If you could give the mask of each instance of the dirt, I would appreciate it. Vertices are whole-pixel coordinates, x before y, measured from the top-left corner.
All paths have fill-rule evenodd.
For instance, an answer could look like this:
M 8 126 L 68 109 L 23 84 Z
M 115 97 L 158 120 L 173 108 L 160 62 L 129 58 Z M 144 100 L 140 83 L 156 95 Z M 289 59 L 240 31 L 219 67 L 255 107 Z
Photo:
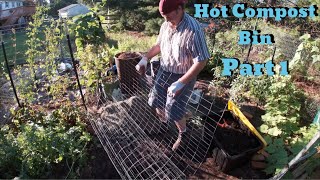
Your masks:
M 244 152 L 258 148 L 260 145 L 260 144 L 255 137 L 246 135 L 247 134 L 239 133 L 239 132 L 226 129 L 218 128 L 216 132 L 216 137 L 221 144 L 223 149 L 231 156 L 239 155 L 240 154 Z
M 311 96 L 315 97 L 320 94 L 320 84 L 308 82 L 295 82 L 295 84 L 298 88 L 302 90 Z
M 82 179 L 119 179 L 121 178 L 108 156 L 107 154 L 98 140 L 98 139 L 95 135 L 93 139 L 94 143 L 91 144 L 88 152 L 89 156 L 88 163 L 87 161 L 87 166 L 83 168 L 81 174 L 79 178 Z
M 120 53 L 117 58 L 123 60 L 125 60 L 138 58 L 141 56 L 137 53 L 133 52 L 122 52 L 124 53 Z
M 212 158 L 207 158 L 206 162 L 203 163 L 199 168 L 195 174 L 188 177 L 188 179 L 229 179 L 238 179 L 237 177 L 230 175 L 224 173 L 218 170 L 216 165 Z
M 310 179 L 320 179 L 320 167 L 317 167 L 313 172 L 311 176 L 310 175 Z

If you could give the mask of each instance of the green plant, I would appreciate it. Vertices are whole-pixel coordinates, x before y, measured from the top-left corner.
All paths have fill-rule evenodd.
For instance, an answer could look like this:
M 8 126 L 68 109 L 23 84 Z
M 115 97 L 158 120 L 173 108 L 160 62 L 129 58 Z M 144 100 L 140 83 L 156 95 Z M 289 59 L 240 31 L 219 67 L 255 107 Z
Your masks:
M 161 18 L 152 18 L 154 19 L 147 20 L 145 24 L 145 28 L 144 32 L 148 35 L 157 35 L 159 32 L 161 25 L 163 21 L 163 19 Z
M 303 94 L 299 91 L 291 81 L 289 77 L 277 78 L 277 82 L 274 82 L 270 87 L 270 93 L 267 97 L 267 103 L 265 107 L 266 109 L 266 114 L 262 116 L 262 118 L 265 124 L 261 126 L 261 131 L 265 133 L 275 137 L 280 135 L 283 137 L 287 137 L 291 135 L 295 131 L 299 129 L 298 124 L 300 116 L 300 111 Z
M 76 56 L 81 60 L 80 69 L 84 71 L 84 76 L 80 83 L 83 84 L 87 87 L 89 91 L 93 91 L 92 87 L 95 87 L 97 81 L 101 80 L 104 70 L 108 67 L 110 58 L 109 48 L 106 44 L 106 40 L 107 40 L 104 29 L 102 28 L 101 23 L 104 19 L 96 14 L 100 5 L 98 5 L 99 7 L 94 8 L 92 12 L 83 15 L 77 16 L 72 20 L 74 20 L 73 29 L 75 33 L 76 38 L 75 43 L 77 47 L 77 51 Z M 104 0 L 101 6 L 106 2 Z
M 316 65 L 315 64 L 320 62 L 320 39 L 316 39 L 314 40 L 312 39 L 310 34 L 306 34 L 299 39 L 303 41 L 302 42 L 298 47 L 298 48 L 291 62 L 290 60 L 289 66 L 292 72 L 290 73 L 294 74 L 294 78 L 297 79 L 301 78 L 307 80 L 311 78 L 312 78 L 308 72 L 312 67 L 313 69 L 312 65 Z M 319 72 L 320 70 L 319 65 L 317 71 Z
M 19 158 L 20 154 L 20 151 L 18 146 L 15 142 L 15 135 L 13 130 L 7 125 L 4 126 L 0 128 L 0 172 L 2 172 L 0 176 L 0 178 L 11 178 L 19 174 L 20 167 L 22 163 L 21 159 Z
M 304 99 L 304 94 L 295 87 L 290 77 L 277 77 L 270 87 L 270 91 L 267 96 L 265 108 L 266 108 L 266 114 L 262 116 L 264 124 L 260 126 L 260 131 L 265 133 L 265 138 L 268 143 L 266 150 L 270 153 L 270 157 L 268 157 L 268 167 L 264 170 L 269 174 L 278 173 L 307 143 L 312 137 L 317 128 L 312 126 L 308 128 L 300 126 L 301 103 Z
M 129 11 L 127 13 L 126 11 L 124 15 L 126 20 L 125 27 L 126 30 L 141 31 L 145 29 L 144 21 L 145 22 L 143 19 L 144 19 L 143 15 L 134 13 L 135 12 Z
M 36 9 L 36 13 L 32 16 L 34 21 L 29 23 L 29 27 L 27 29 L 27 34 L 28 38 L 26 41 L 27 46 L 28 44 L 28 49 L 26 52 L 27 58 L 26 60 L 28 64 L 26 71 L 31 75 L 21 74 L 21 69 L 17 70 L 20 83 L 18 83 L 17 88 L 20 94 L 20 97 L 26 101 L 26 103 L 31 103 L 34 99 L 35 94 L 34 90 L 36 87 L 36 73 L 35 75 L 36 60 L 40 58 L 44 53 L 45 52 L 40 49 L 44 46 L 44 42 L 42 38 L 43 33 L 42 29 L 44 25 L 45 13 L 48 10 L 44 7 L 37 7 Z
M 242 46 L 238 45 L 238 41 L 237 41 L 239 34 L 238 36 L 238 31 L 232 30 L 230 31 L 220 32 L 216 34 L 215 38 L 215 42 L 213 52 L 219 52 L 223 53 L 223 57 L 231 58 L 232 57 L 238 58 L 243 57 L 244 53 L 243 50 L 244 46 Z
M 232 98 L 235 102 L 239 103 L 246 99 L 250 100 L 250 102 L 254 102 L 258 105 L 265 105 L 267 97 L 269 96 L 271 92 L 270 87 L 275 82 L 275 78 L 272 76 L 263 75 L 265 76 L 258 76 L 260 77 L 252 76 L 236 76 L 233 80 L 231 84 L 230 94 Z
M 44 86 L 46 90 L 48 95 L 52 96 L 53 100 L 62 99 L 67 91 L 68 88 L 72 85 L 71 80 L 68 74 L 64 75 L 60 75 L 57 73 L 58 71 L 57 63 L 60 63 L 60 57 L 62 57 L 63 45 L 64 34 L 61 31 L 62 22 L 59 20 L 49 19 L 48 27 L 44 30 L 46 42 L 46 51 L 45 62 L 39 65 L 42 68 L 46 70 L 43 74 L 46 79 Z
M 96 82 L 100 80 L 101 80 L 102 74 L 109 64 L 109 60 L 112 56 L 111 55 L 110 50 L 113 51 L 109 47 L 105 45 L 103 46 L 97 46 L 99 47 L 89 44 L 91 45 L 86 45 L 86 46 L 83 51 L 78 51 L 77 55 L 81 61 L 81 64 L 80 69 L 84 71 L 84 75 L 81 81 L 81 84 L 84 84 L 89 90 L 93 90 L 95 89 L 90 89 L 90 87 L 96 87 Z
M 50 114 L 47 114 L 44 109 L 40 110 L 34 109 L 29 107 L 21 109 L 13 113 L 13 119 L 14 125 L 10 126 L 7 125 L 2 128 L 0 132 L 2 136 L 0 138 L 0 154 L 5 154 L 5 156 L 1 156 L 0 167 L 1 172 L 6 172 L 5 174 L 1 174 L 0 178 L 12 178 L 18 176 L 25 178 L 44 178 L 53 176 L 54 170 L 57 165 L 66 167 L 65 178 L 74 178 L 77 176 L 77 172 L 86 163 L 86 147 L 91 138 L 89 134 L 85 131 L 86 125 L 82 122 L 85 116 L 81 112 L 81 110 L 69 105 L 66 105 L 59 109 L 55 110 Z
M 73 18 L 74 23 L 71 29 L 76 32 L 75 33 L 76 38 L 75 43 L 76 45 L 78 50 L 82 50 L 87 44 L 102 45 L 106 40 L 105 32 L 98 22 L 100 22 L 104 20 L 102 17 L 93 12 L 89 12 L 89 13 L 82 15 L 77 16 Z
M 267 141 L 268 145 L 266 149 L 270 154 L 268 158 L 268 167 L 264 170 L 268 174 L 279 173 L 289 162 L 292 159 L 306 146 L 313 137 L 319 130 L 319 126 L 315 125 L 308 126 L 310 127 L 303 126 L 291 136 L 285 139 L 280 137 L 272 138 L 270 136 L 266 136 L 265 139 Z M 308 176 L 312 174 L 314 169 L 320 165 L 320 161 L 314 157 L 309 157 L 309 163 L 304 168 L 308 174 Z M 310 149 L 311 152 L 316 150 L 316 149 L 320 144 L 316 142 Z M 284 178 L 294 178 L 289 170 Z

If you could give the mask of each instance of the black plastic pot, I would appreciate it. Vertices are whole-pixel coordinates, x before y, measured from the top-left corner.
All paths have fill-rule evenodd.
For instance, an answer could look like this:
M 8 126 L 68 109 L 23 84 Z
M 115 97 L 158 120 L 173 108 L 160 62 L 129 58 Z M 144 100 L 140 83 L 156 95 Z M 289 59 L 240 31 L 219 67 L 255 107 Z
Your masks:
M 223 172 L 227 172 L 242 165 L 242 164 L 247 162 L 251 159 L 252 155 L 258 151 L 263 148 L 263 144 L 256 135 L 252 132 L 230 111 L 225 111 L 220 122 L 219 121 L 220 126 L 216 123 L 220 118 L 220 116 L 214 115 L 210 115 L 207 117 L 205 117 L 205 121 L 212 125 L 211 126 L 216 127 L 215 133 L 213 137 L 213 147 L 212 156 L 219 170 Z M 224 123 L 223 119 L 227 119 L 227 121 L 232 123 L 232 125 L 228 127 L 220 127 Z

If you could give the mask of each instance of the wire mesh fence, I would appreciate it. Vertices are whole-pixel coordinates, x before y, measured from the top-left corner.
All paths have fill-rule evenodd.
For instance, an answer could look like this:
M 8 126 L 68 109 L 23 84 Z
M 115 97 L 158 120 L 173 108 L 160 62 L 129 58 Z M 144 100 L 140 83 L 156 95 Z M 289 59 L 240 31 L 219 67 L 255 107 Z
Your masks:
M 4 32 L 2 29 L 1 33 L 2 41 L 3 39 L 6 49 L 7 56 L 10 65 L 22 64 L 26 62 L 26 54 L 27 48 L 26 39 L 27 41 L 26 27 L 20 28 L 16 28 L 13 26 Z M 3 52 L 2 54 L 1 52 L 0 58 L 2 59 L 0 61 L 2 65 L 3 64 L 4 56 Z
M 116 166 L 119 173 L 123 178 L 134 179 L 159 178 L 172 179 L 185 178 L 193 174 L 205 159 L 207 155 L 217 124 L 220 120 L 224 110 L 226 109 L 226 104 L 216 104 L 216 102 L 207 100 L 203 95 L 189 93 L 188 102 L 188 113 L 183 117 L 187 119 L 187 132 L 182 144 L 176 151 L 172 151 L 172 146 L 175 142 L 178 136 L 178 131 L 174 122 L 165 123 L 161 122 L 155 110 L 148 105 L 149 93 L 155 82 L 155 77 L 149 76 L 152 68 L 149 68 L 145 75 L 134 79 L 135 83 L 121 83 L 121 89 L 125 89 L 126 94 L 122 94 L 125 100 L 118 102 L 110 102 L 93 112 L 90 116 L 91 122 L 94 129 L 110 158 Z M 202 103 L 195 104 L 189 103 L 191 95 L 197 96 Z M 136 70 L 134 69 L 127 69 L 126 74 L 136 74 Z M 132 88 L 132 84 L 139 85 L 138 91 Z M 215 119 L 212 118 L 208 115 L 214 115 Z M 168 82 L 159 82 L 163 84 Z

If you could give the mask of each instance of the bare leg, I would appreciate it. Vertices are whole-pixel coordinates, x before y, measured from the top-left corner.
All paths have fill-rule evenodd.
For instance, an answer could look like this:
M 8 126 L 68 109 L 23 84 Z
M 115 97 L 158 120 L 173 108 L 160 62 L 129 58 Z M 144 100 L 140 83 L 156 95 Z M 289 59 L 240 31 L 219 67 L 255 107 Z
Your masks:
M 178 130 L 179 131 L 177 140 L 176 141 L 173 145 L 172 147 L 172 151 L 173 151 L 177 150 L 180 145 L 181 145 L 182 141 L 182 137 L 184 133 L 186 130 L 186 120 L 184 117 L 182 120 L 178 121 L 175 122 L 176 125 Z
M 180 134 L 181 133 L 182 133 L 186 131 L 186 118 L 182 118 L 180 121 L 176 121 L 175 123 Z
M 172 149 L 174 151 L 178 149 L 178 148 L 181 144 L 183 140 L 182 141 L 183 137 L 182 139 L 184 133 L 186 132 L 186 121 L 190 116 L 191 115 L 187 114 L 179 121 L 176 121 L 175 123 L 179 132 L 178 135 L 178 137 L 175 143 L 173 144 Z
M 166 123 L 167 121 L 166 117 L 165 119 L 165 114 L 163 110 L 158 108 L 156 108 L 156 112 L 158 117 L 159 117 L 160 121 Z
M 190 118 L 191 116 L 192 118 L 192 113 L 188 111 L 186 113 L 180 121 L 176 121 L 175 123 L 177 127 L 177 128 L 179 131 L 179 133 L 182 133 L 186 131 L 186 120 Z

